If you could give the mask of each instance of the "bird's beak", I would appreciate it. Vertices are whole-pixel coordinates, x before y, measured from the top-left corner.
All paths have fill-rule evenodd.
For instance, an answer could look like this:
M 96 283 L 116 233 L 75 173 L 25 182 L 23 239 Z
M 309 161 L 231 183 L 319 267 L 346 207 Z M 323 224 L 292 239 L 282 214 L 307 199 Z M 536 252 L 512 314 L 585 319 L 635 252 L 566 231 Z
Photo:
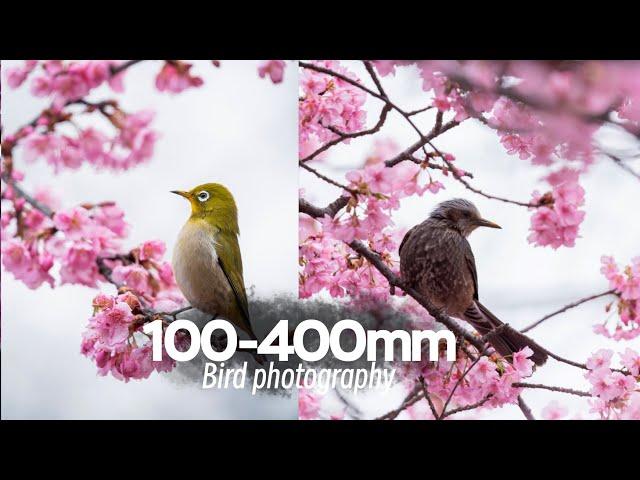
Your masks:
M 190 199 L 190 197 L 191 197 L 189 192 L 181 191 L 172 191 L 170 192 L 181 196 L 185 198 Z
M 485 219 L 481 219 L 477 222 L 479 226 L 483 226 L 485 227 L 501 229 L 501 226 L 491 221 Z

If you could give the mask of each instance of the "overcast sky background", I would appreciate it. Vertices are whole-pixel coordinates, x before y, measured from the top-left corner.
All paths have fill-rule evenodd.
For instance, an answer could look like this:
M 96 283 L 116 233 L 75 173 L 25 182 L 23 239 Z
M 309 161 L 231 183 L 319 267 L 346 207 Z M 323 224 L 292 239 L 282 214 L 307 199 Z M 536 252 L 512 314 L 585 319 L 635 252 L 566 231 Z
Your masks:
M 125 78 L 126 93 L 117 96 L 123 109 L 131 112 L 150 108 L 157 112 L 153 127 L 162 134 L 151 162 L 120 174 L 97 173 L 86 164 L 82 169 L 53 175 L 51 168 L 42 161 L 25 167 L 18 152 L 15 165 L 26 173 L 25 186 L 29 191 L 39 185 L 53 185 L 67 207 L 83 202 L 114 200 L 122 207 L 131 226 L 127 248 L 147 239 L 161 239 L 167 243 L 169 260 L 178 231 L 189 216 L 189 204 L 168 191 L 188 189 L 205 182 L 222 182 L 232 191 L 238 204 L 245 283 L 254 286 L 258 297 L 279 293 L 297 294 L 297 71 L 289 61 L 283 83 L 276 85 L 257 76 L 258 61 L 224 62 L 216 70 L 208 60 L 195 63 L 193 71 L 204 78 L 204 86 L 175 95 L 157 92 L 153 83 L 162 62 L 145 62 L 130 69 Z M 172 374 L 153 374 L 148 380 L 123 383 L 111 377 L 97 377 L 95 365 L 79 353 L 81 334 L 91 313 L 91 301 L 97 290 L 81 286 L 65 286 L 52 290 L 46 285 L 33 292 L 2 270 L 2 418 L 157 418 L 161 419 L 222 418 L 297 418 L 297 398 L 272 397 L 233 390 L 203 390 L 197 385 L 178 384 Z M 32 98 L 25 86 L 15 91 L 2 85 L 2 124 L 5 132 L 13 132 L 47 106 L 47 102 Z M 114 96 L 106 86 L 93 93 L 90 99 L 98 100 Z M 15 62 L 2 62 L 5 68 Z
M 485 217 L 501 225 L 503 230 L 479 229 L 470 236 L 478 270 L 480 299 L 493 313 L 516 328 L 521 328 L 570 302 L 607 290 L 607 282 L 599 272 L 601 254 L 611 255 L 624 264 L 640 253 L 640 227 L 637 219 L 640 202 L 640 182 L 609 161 L 601 160 L 580 181 L 586 192 L 586 215 L 575 247 L 555 249 L 531 246 L 527 241 L 531 213 L 522 207 L 486 199 L 467 190 L 459 182 L 435 173 L 433 177 L 447 186 L 436 195 L 429 193 L 404 200 L 393 218 L 398 226 L 410 227 L 424 220 L 435 204 L 450 198 L 463 197 L 473 201 Z M 493 131 L 473 119 L 436 138 L 434 143 L 440 149 L 455 154 L 457 167 L 473 172 L 472 184 L 485 192 L 527 202 L 533 189 L 547 190 L 547 184 L 539 181 L 547 170 L 507 154 Z M 592 325 L 607 318 L 604 307 L 609 300 L 601 299 L 586 304 L 548 321 L 531 331 L 531 336 L 553 352 L 570 359 L 585 361 L 590 352 L 605 346 L 622 352 L 628 346 L 640 349 L 640 340 L 618 343 L 592 334 Z M 398 68 L 396 75 L 382 78 L 383 86 L 394 102 L 408 111 L 429 106 L 429 95 L 420 89 L 422 82 L 415 67 Z M 320 171 L 341 182 L 349 169 L 361 167 L 373 144 L 373 137 L 351 139 L 351 144 L 332 147 L 325 162 L 313 162 Z M 579 369 L 550 360 L 531 377 L 531 382 L 586 389 L 590 386 Z M 529 389 L 523 395 L 537 417 L 549 400 L 554 399 L 570 409 L 588 411 L 587 401 L 579 397 Z M 392 111 L 377 138 L 390 137 L 403 149 L 417 140 L 417 133 L 397 114 Z M 322 206 L 335 199 L 340 189 L 327 184 L 305 171 L 300 172 L 301 183 L 310 201 Z M 404 391 L 397 389 L 386 395 L 377 394 L 358 398 L 367 415 L 382 414 L 400 405 Z M 517 406 L 507 406 L 482 416 L 486 418 L 524 418 Z M 378 118 L 381 102 L 369 96 L 367 126 L 373 126 Z M 435 113 L 430 111 L 412 118 L 426 132 L 432 128 Z M 360 62 L 343 62 L 367 84 L 375 89 Z M 622 149 L 628 146 L 617 136 L 602 132 L 609 145 Z M 639 160 L 633 166 L 640 168 Z

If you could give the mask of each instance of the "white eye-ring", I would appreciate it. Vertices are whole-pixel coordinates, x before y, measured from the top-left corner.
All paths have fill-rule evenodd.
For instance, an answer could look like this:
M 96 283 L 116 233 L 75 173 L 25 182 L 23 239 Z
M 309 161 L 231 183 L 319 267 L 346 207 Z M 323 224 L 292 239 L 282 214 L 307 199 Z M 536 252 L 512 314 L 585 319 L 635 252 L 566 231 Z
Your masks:
M 202 191 L 197 194 L 197 197 L 200 202 L 204 202 L 208 200 L 210 196 L 208 192 L 206 191 Z

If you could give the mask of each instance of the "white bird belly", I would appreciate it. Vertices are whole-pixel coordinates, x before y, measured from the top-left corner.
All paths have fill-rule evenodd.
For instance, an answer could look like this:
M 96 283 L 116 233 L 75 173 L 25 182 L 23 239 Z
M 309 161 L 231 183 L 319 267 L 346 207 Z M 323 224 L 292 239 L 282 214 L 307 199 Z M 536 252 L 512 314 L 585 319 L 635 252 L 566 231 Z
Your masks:
M 191 220 L 184 225 L 178 236 L 173 255 L 173 268 L 176 281 L 183 294 L 193 307 L 207 313 L 231 320 L 228 316 L 231 306 L 235 300 L 233 292 L 226 277 L 219 264 L 215 246 L 216 231 L 203 220 Z

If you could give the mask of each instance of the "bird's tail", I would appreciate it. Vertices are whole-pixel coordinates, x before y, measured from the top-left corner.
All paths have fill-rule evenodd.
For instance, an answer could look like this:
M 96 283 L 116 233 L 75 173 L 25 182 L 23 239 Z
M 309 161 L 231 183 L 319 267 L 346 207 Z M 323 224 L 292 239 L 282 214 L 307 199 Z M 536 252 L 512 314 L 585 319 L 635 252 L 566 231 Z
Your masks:
M 545 351 L 530 338 L 507 325 L 502 330 L 495 334 L 489 336 L 487 340 L 495 349 L 499 353 L 504 357 L 511 361 L 513 353 L 518 351 L 527 346 L 534 352 L 530 359 L 537 365 L 541 365 L 545 363 L 547 359 L 547 355 Z M 501 321 L 479 302 L 477 301 L 465 311 L 464 318 L 467 321 L 483 336 L 505 324 Z

